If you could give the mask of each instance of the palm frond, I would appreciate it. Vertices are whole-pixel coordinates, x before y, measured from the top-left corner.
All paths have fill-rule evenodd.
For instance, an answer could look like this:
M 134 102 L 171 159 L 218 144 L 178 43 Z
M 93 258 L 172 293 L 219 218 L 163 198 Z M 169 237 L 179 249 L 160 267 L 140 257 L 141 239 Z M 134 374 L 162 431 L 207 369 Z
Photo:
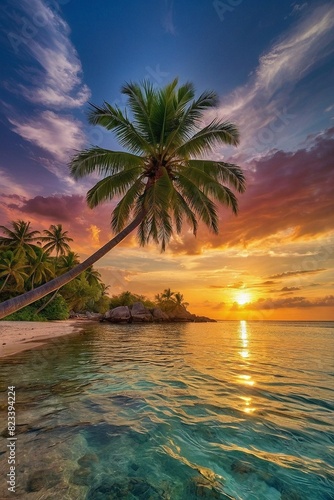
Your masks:
M 179 173 L 178 179 L 176 183 L 178 185 L 178 189 L 191 208 L 198 216 L 214 233 L 218 234 L 218 220 L 217 211 L 214 203 L 206 196 L 204 192 L 200 190 L 196 184 L 186 177 Z
M 111 222 L 112 228 L 115 232 L 119 232 L 124 228 L 126 223 L 129 221 L 129 217 L 132 210 L 138 197 L 143 193 L 145 186 L 141 179 L 137 179 L 134 183 L 128 190 L 116 206 L 113 211 L 112 218 Z
M 228 184 L 237 190 L 238 192 L 243 193 L 246 188 L 246 181 L 245 176 L 241 168 L 237 165 L 220 161 L 200 160 L 188 160 L 187 165 L 191 168 L 195 168 L 201 170 L 220 182 Z
M 109 201 L 116 196 L 123 195 L 135 181 L 141 173 L 141 167 L 133 167 L 131 169 L 119 172 L 117 174 L 105 177 L 89 190 L 87 194 L 87 202 L 91 209 L 104 201 Z
M 126 170 L 134 167 L 143 165 L 144 158 L 130 153 L 105 149 L 98 147 L 92 147 L 92 148 L 84 150 L 74 156 L 70 163 L 70 167 L 71 175 L 76 179 L 78 179 L 95 172 L 101 175 L 113 175 L 122 170 Z
M 183 144 L 176 149 L 174 153 L 182 157 L 192 156 L 196 157 L 212 150 L 214 146 L 221 145 L 237 145 L 239 141 L 239 134 L 237 128 L 232 124 L 228 122 L 223 122 L 219 120 L 213 120 L 211 123 L 199 131 Z
M 89 123 L 102 126 L 108 130 L 113 130 L 115 133 L 121 145 L 130 149 L 134 153 L 141 153 L 144 151 L 147 153 L 154 151 L 152 146 L 140 133 L 118 107 L 114 107 L 108 103 L 106 101 L 102 107 L 91 105 L 91 109 L 88 116 Z

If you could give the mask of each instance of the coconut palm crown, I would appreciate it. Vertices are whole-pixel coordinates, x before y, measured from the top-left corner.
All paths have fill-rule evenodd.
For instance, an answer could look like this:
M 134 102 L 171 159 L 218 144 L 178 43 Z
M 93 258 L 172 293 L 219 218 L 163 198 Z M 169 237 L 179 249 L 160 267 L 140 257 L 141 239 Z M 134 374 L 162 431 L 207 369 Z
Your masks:
M 141 246 L 153 240 L 164 250 L 173 233 L 181 233 L 183 220 L 187 221 L 196 236 L 198 221 L 204 222 L 214 233 L 218 233 L 218 218 L 216 202 L 228 206 L 237 214 L 237 198 L 230 188 L 242 193 L 245 189 L 245 180 L 242 170 L 234 164 L 201 158 L 218 145 L 238 145 L 239 135 L 236 127 L 229 122 L 215 119 L 203 127 L 203 112 L 217 106 L 217 95 L 213 92 L 204 92 L 196 99 L 193 85 L 189 83 L 179 86 L 176 79 L 161 89 L 156 89 L 147 81 L 141 85 L 130 83 L 123 86 L 122 93 L 127 95 L 129 114 L 106 102 L 100 107 L 92 105 L 89 114 L 89 122 L 115 132 L 120 143 L 128 152 L 116 151 L 95 147 L 80 152 L 73 159 L 70 166 L 72 175 L 78 179 L 94 172 L 104 177 L 87 192 L 87 203 L 92 208 L 114 198 L 118 200 L 112 214 L 111 224 L 114 231 L 119 232 L 135 217 L 141 214 L 143 218 L 138 226 L 138 238 Z
M 64 255 L 70 251 L 70 247 L 67 243 L 74 240 L 66 235 L 68 235 L 68 231 L 64 231 L 61 223 L 56 225 L 51 225 L 49 229 L 42 232 L 46 235 L 39 238 L 44 243 L 43 247 L 45 251 L 49 252 L 56 251 L 56 259 L 60 255 Z

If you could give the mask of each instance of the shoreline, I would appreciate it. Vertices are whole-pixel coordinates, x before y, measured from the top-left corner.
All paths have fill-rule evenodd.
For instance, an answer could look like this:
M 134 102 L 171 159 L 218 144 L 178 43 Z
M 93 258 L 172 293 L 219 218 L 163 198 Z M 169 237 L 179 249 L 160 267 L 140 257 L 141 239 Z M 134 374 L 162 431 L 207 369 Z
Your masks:
M 67 320 L 40 322 L 20 321 L 0 321 L 0 359 L 8 357 L 24 351 L 33 349 L 41 346 L 53 339 L 79 332 L 83 324 L 92 323 L 90 320 L 86 320 Z

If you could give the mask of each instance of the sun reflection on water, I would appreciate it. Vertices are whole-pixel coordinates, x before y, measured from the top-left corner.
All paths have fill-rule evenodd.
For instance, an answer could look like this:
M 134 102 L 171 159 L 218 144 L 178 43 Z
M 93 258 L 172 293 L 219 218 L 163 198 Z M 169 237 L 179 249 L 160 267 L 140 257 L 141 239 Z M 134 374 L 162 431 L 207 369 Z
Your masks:
M 239 334 L 240 332 L 240 342 L 242 349 L 239 353 L 242 359 L 245 363 L 243 366 L 245 370 L 249 368 L 248 358 L 250 358 L 249 341 L 249 337 L 247 329 L 247 323 L 245 320 L 241 320 L 240 323 Z M 252 413 L 257 409 L 251 406 L 252 398 L 249 396 L 239 396 L 243 404 L 242 410 L 248 414 Z M 252 378 L 251 375 L 243 373 L 238 376 L 238 382 L 243 385 L 251 387 L 254 386 L 255 382 Z

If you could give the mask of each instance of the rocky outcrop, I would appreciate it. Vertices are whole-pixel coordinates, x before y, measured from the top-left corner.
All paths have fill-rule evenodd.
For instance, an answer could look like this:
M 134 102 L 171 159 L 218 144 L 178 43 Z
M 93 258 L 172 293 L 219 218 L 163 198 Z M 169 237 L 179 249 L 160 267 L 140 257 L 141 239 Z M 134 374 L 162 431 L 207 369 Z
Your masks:
M 151 322 L 153 321 L 153 317 L 149 309 L 147 309 L 141 302 L 137 302 L 132 305 L 132 306 L 130 311 L 133 323 L 134 322 Z
M 113 323 L 129 323 L 136 322 L 134 323 L 151 322 L 215 322 L 215 320 L 202 316 L 197 316 L 186 310 L 184 306 L 180 305 L 176 305 L 173 309 L 167 312 L 163 311 L 159 308 L 147 309 L 141 302 L 137 302 L 130 306 L 120 306 L 108 311 L 105 314 L 103 319 Z
M 120 306 L 106 312 L 105 315 L 105 319 L 106 319 L 111 322 L 116 323 L 127 323 L 131 322 L 131 317 L 130 310 L 128 306 Z
M 168 314 L 163 311 L 159 308 L 155 308 L 151 310 L 151 313 L 154 321 L 158 322 L 169 321 L 169 317 Z

